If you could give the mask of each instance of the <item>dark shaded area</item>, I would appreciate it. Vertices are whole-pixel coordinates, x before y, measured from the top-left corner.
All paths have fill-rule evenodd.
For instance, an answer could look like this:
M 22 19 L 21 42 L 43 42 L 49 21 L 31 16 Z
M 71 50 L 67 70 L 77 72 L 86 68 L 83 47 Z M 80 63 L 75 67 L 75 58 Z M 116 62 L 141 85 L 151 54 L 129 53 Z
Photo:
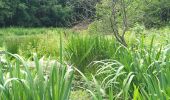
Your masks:
M 170 1 L 168 0 L 164 0 L 156 1 L 156 0 L 152 2 L 145 7 L 144 12 L 145 12 L 144 15 L 143 19 L 144 25 L 148 28 L 156 27 L 157 28 L 165 26 L 170 24 Z
M 0 3 L 0 27 L 16 26 L 31 27 L 68 27 L 73 25 L 79 21 L 84 20 L 84 16 L 88 19 L 93 17 L 94 15 L 95 9 L 95 5 L 97 2 L 96 0 L 92 0 L 88 3 L 84 3 L 68 0 L 1 0 Z M 82 4 L 82 6 L 74 6 L 75 4 L 79 5 Z M 91 6 L 90 2 L 94 4 Z M 82 9 L 86 9 L 87 10 L 82 10 Z
M 102 0 L 1 0 L 0 3 L 0 27 L 18 26 L 25 27 L 69 27 L 74 25 L 86 19 L 91 20 L 95 19 L 96 15 L 96 8 L 95 10 L 96 3 L 100 2 Z M 141 15 L 144 17 L 139 20 L 135 20 L 135 22 L 141 22 L 148 28 L 157 27 L 161 27 L 167 25 L 169 25 L 170 21 L 170 4 L 169 0 L 153 0 L 152 2 L 144 4 L 142 4 L 143 7 Z M 133 12 L 131 12 L 132 14 L 133 16 Z M 140 9 L 135 9 L 138 10 Z

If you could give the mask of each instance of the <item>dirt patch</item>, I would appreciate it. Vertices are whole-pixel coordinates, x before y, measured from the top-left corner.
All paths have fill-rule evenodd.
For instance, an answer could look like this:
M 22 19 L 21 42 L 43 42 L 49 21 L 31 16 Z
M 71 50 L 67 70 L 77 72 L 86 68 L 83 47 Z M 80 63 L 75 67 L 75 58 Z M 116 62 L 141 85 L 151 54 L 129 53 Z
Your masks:
M 88 20 L 87 20 L 80 22 L 73 27 L 72 30 L 77 32 L 85 30 L 87 30 L 89 25 L 92 21 Z

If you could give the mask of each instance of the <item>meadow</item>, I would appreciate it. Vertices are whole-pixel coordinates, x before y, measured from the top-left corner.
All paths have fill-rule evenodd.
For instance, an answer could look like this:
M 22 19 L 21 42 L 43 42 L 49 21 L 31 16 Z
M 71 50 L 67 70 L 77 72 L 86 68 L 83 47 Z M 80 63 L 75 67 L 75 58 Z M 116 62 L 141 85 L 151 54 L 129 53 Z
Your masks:
M 3 100 L 133 100 L 163 100 L 170 99 L 170 79 L 169 81 L 170 73 L 170 33 L 170 28 L 166 27 L 158 29 L 144 29 L 138 28 L 133 28 L 126 33 L 126 40 L 129 47 L 125 47 L 116 41 L 112 34 L 91 34 L 89 30 L 77 32 L 71 29 L 59 28 L 0 28 L 0 50 L 5 51 L 5 55 L 0 55 L 1 64 L 0 62 L 0 99 Z M 35 66 L 27 64 L 29 62 L 34 62 Z M 51 64 L 49 63 L 55 59 L 55 63 Z

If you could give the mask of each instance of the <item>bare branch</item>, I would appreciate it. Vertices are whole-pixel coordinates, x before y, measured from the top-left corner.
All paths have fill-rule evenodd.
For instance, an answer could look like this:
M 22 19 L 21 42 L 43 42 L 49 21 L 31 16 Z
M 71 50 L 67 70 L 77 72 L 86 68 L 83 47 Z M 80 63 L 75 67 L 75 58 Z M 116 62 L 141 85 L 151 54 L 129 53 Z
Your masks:
M 127 47 L 127 44 L 125 40 L 124 36 L 127 30 L 127 25 L 128 27 L 127 23 L 127 19 L 126 10 L 125 1 L 123 0 L 115 0 L 117 1 L 113 1 L 112 4 L 112 12 L 110 18 L 111 27 L 113 31 L 114 37 L 115 35 L 116 40 L 126 47 Z M 120 13 L 118 13 L 119 11 L 122 16 L 122 34 L 120 34 L 118 21 L 117 17 L 119 16 L 116 16 Z M 116 10 L 116 5 L 120 2 L 119 7 L 120 5 L 120 9 Z

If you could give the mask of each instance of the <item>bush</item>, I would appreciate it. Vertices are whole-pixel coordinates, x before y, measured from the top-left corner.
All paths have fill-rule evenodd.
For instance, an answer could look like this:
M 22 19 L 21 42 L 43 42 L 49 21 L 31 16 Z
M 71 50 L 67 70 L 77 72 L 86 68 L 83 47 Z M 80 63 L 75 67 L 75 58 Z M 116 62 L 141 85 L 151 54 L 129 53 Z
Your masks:
M 169 0 L 159 1 L 160 0 L 156 0 L 152 1 L 149 5 L 146 5 L 148 6 L 144 8 L 144 14 L 143 21 L 145 25 L 147 28 L 156 27 L 162 27 L 166 25 L 170 24 L 170 12 L 169 14 L 170 10 L 170 5 Z

